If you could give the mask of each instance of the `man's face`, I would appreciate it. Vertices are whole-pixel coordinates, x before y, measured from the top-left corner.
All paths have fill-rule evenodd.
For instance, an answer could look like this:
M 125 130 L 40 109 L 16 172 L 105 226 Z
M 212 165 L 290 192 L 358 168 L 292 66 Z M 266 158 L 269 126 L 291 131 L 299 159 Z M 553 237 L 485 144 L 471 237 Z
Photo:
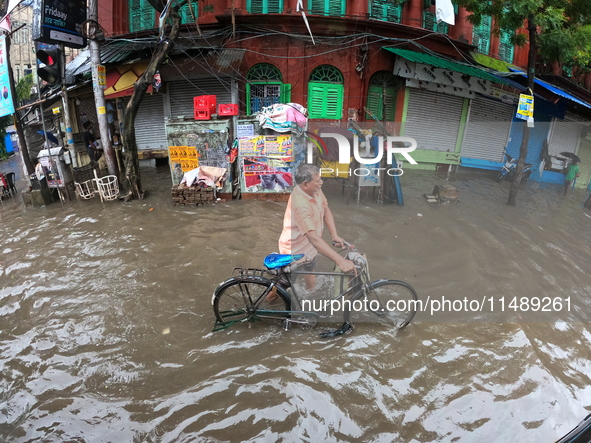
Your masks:
M 323 182 L 319 174 L 316 174 L 311 181 L 307 182 L 303 182 L 300 186 L 305 193 L 311 196 L 318 194 L 318 193 L 321 189 Z

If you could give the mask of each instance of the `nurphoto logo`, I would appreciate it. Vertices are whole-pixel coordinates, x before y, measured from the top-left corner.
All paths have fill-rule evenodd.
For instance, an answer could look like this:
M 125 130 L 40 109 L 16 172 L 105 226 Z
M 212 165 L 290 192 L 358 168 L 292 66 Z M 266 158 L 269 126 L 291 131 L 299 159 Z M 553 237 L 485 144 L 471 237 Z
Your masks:
M 384 144 L 384 136 L 376 136 L 377 144 L 374 155 L 371 151 L 372 135 L 365 135 L 365 141 L 360 143 L 365 152 L 360 152 L 360 144 L 358 135 L 352 135 L 352 148 L 350 139 L 345 135 L 334 132 L 321 132 L 317 135 L 307 131 L 308 140 L 307 153 L 307 163 L 312 164 L 314 147 L 318 148 L 320 157 L 326 160 L 329 153 L 327 146 L 328 138 L 334 139 L 338 147 L 338 164 L 349 166 L 352 152 L 355 159 L 362 167 L 354 169 L 339 169 L 339 167 L 323 167 L 319 169 L 321 173 L 339 174 L 346 173 L 350 176 L 354 175 L 360 177 L 365 176 L 386 174 L 390 176 L 401 176 L 404 172 L 399 166 L 382 168 L 380 164 L 385 152 L 387 165 L 398 165 L 395 154 L 399 154 L 411 164 L 417 164 L 410 154 L 418 147 L 415 139 L 409 137 L 395 136 L 387 136 Z

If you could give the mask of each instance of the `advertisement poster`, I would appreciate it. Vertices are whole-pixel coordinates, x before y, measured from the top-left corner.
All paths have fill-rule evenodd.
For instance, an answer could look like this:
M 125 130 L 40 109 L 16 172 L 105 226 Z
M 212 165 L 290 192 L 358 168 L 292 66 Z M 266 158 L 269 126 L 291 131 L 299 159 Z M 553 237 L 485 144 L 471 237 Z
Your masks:
M 291 135 L 286 135 L 282 136 L 265 136 L 265 152 L 268 157 L 291 158 L 293 157 L 293 146 L 292 139 Z
M 252 138 L 239 140 L 239 152 L 241 156 L 255 157 L 262 156 L 266 156 L 265 147 L 265 136 L 259 136 Z
M 244 192 L 249 192 L 253 193 L 262 192 L 287 192 L 292 185 L 292 177 L 290 163 L 277 159 L 273 159 L 262 157 L 256 158 L 243 158 L 241 164 Z
M 530 95 L 520 94 L 519 99 L 519 103 L 517 109 L 517 113 L 516 117 L 521 119 L 526 120 L 533 118 L 534 110 L 534 97 Z
M 14 107 L 13 100 L 11 92 L 6 54 L 6 45 L 5 36 L 0 36 L 0 86 L 1 90 L 0 107 L 0 116 L 4 116 L 12 114 L 15 112 Z

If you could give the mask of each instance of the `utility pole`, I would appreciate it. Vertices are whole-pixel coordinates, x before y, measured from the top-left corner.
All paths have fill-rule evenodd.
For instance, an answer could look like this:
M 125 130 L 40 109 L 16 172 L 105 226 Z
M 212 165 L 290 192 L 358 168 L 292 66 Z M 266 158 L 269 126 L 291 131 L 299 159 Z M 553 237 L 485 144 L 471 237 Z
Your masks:
M 34 168 L 30 159 L 25 137 L 21 122 L 19 118 L 18 111 L 16 111 L 17 105 L 17 99 L 16 90 L 12 68 L 10 62 L 10 43 L 11 39 L 10 34 L 5 36 L 6 42 L 6 52 L 5 57 L 8 70 L 9 80 L 14 107 L 15 110 L 13 115 L 15 128 L 17 132 L 19 140 L 19 147 L 21 151 L 21 155 L 26 169 L 29 175 L 34 172 Z
M 98 15 L 98 0 L 89 0 L 88 7 L 88 35 L 93 74 L 93 88 L 100 134 L 109 174 L 119 177 L 119 173 L 115 157 L 111 139 L 109 134 L 105 99 L 102 85 L 99 85 L 98 68 L 101 64 L 100 50 L 100 46 L 97 40 L 97 33 L 99 30 L 97 19 Z
M 62 82 L 62 96 L 64 119 L 64 123 L 66 131 L 66 138 L 69 152 L 74 166 L 77 166 L 77 162 L 74 143 L 72 126 L 71 125 L 70 112 L 65 71 L 66 61 L 64 48 L 64 44 L 59 44 L 61 57 L 62 59 L 59 64 L 60 65 Z

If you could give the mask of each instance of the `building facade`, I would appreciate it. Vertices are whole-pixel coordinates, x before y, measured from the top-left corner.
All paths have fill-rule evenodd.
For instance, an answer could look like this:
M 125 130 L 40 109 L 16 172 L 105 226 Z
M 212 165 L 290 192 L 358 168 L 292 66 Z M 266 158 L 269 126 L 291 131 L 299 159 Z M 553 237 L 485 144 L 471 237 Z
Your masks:
M 467 19 L 469 12 L 456 7 L 456 25 L 436 23 L 434 1 L 408 0 L 396 5 L 385 0 L 311 0 L 300 2 L 296 0 L 208 0 L 188 3 L 181 10 L 182 30 L 168 61 L 161 69 L 163 88 L 146 97 L 140 108 L 136 132 L 140 150 L 166 149 L 165 120 L 191 115 L 194 95 L 218 95 L 218 103 L 238 103 L 241 116 L 246 118 L 273 103 L 298 102 L 308 109 L 310 122 L 319 128 L 346 125 L 347 121 L 373 121 L 366 109 L 394 133 L 415 137 L 419 147 L 415 154 L 419 167 L 431 169 L 441 164 L 500 170 L 505 150 L 515 155 L 523 122 L 515 117 L 516 104 L 524 83 L 492 72 L 525 69 L 529 47 L 512 47 L 507 31 L 495 36 L 492 20 L 485 17 L 479 26 L 473 26 Z M 563 178 L 548 157 L 563 151 L 578 152 L 591 109 L 587 102 L 562 89 L 541 85 L 536 91 L 536 127 L 530 143 L 530 159 L 542 180 L 559 181 Z M 100 4 L 99 21 L 114 48 L 117 41 L 155 42 L 159 16 L 146 0 L 110 0 Z M 565 141 L 558 135 L 563 123 L 574 123 L 577 135 Z M 125 92 L 115 91 L 121 104 L 125 102 Z M 122 69 L 115 61 L 108 69 Z

